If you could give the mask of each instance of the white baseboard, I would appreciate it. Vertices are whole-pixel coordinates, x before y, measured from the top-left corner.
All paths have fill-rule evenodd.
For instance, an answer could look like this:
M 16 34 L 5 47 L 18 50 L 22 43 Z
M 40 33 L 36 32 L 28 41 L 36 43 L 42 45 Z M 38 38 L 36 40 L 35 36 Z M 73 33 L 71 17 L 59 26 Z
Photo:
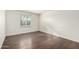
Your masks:
M 79 43 L 79 40 L 76 40 L 72 38 L 67 37 L 63 35 L 59 34 L 55 32 L 56 33 L 45 32 L 47 31 L 40 31 L 46 33 L 57 36 L 58 37 L 64 38 L 70 40 L 74 41 Z

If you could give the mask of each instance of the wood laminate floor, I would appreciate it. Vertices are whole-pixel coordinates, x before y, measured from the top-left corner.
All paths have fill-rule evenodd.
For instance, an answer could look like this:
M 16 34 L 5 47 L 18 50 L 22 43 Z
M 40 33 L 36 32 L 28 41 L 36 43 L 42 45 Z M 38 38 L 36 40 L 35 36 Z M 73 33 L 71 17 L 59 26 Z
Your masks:
M 78 49 L 79 47 L 79 43 L 69 40 L 62 38 L 51 35 L 46 33 L 40 32 L 33 32 L 31 33 L 23 34 L 17 35 L 6 37 L 6 38 L 3 44 L 2 49 Z

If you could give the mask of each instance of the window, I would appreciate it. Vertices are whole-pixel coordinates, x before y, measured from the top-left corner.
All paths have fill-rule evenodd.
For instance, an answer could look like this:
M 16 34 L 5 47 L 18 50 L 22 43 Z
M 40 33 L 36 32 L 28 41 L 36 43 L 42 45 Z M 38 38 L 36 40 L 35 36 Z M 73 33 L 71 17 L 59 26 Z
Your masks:
M 24 27 L 29 27 L 31 24 L 32 17 L 31 16 L 23 15 L 21 17 L 21 26 Z

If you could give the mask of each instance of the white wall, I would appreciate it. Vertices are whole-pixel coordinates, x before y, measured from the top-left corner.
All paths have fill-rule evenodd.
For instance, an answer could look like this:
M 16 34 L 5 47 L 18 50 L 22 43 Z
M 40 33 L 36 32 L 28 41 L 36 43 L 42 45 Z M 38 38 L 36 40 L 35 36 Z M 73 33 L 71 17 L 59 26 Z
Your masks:
M 67 11 L 63 10 L 65 11 L 49 11 L 45 13 L 41 14 L 40 19 L 41 17 L 40 24 L 41 22 L 40 27 L 40 29 L 41 31 L 55 35 L 65 38 L 70 39 L 74 41 L 78 41 L 79 43 L 79 11 L 73 11 L 69 10 L 71 11 Z
M 3 42 L 5 38 L 5 11 L 4 10 L 0 10 L 0 49 L 2 46 Z
M 38 31 L 38 28 L 39 24 L 38 26 L 39 19 L 39 15 L 37 14 L 32 13 L 28 12 L 18 11 L 8 10 L 7 13 L 7 28 L 6 35 L 8 36 L 12 35 L 25 33 L 30 32 Z M 24 28 L 20 26 L 20 17 L 22 14 L 25 15 L 31 15 L 32 17 L 32 24 L 30 28 L 24 27 Z

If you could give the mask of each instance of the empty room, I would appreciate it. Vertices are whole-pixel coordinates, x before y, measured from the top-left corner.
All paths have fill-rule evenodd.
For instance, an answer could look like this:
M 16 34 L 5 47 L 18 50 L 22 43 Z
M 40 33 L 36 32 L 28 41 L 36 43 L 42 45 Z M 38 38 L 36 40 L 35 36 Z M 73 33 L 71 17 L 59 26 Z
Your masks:
M 79 49 L 79 10 L 0 10 L 0 48 L 3 49 Z

